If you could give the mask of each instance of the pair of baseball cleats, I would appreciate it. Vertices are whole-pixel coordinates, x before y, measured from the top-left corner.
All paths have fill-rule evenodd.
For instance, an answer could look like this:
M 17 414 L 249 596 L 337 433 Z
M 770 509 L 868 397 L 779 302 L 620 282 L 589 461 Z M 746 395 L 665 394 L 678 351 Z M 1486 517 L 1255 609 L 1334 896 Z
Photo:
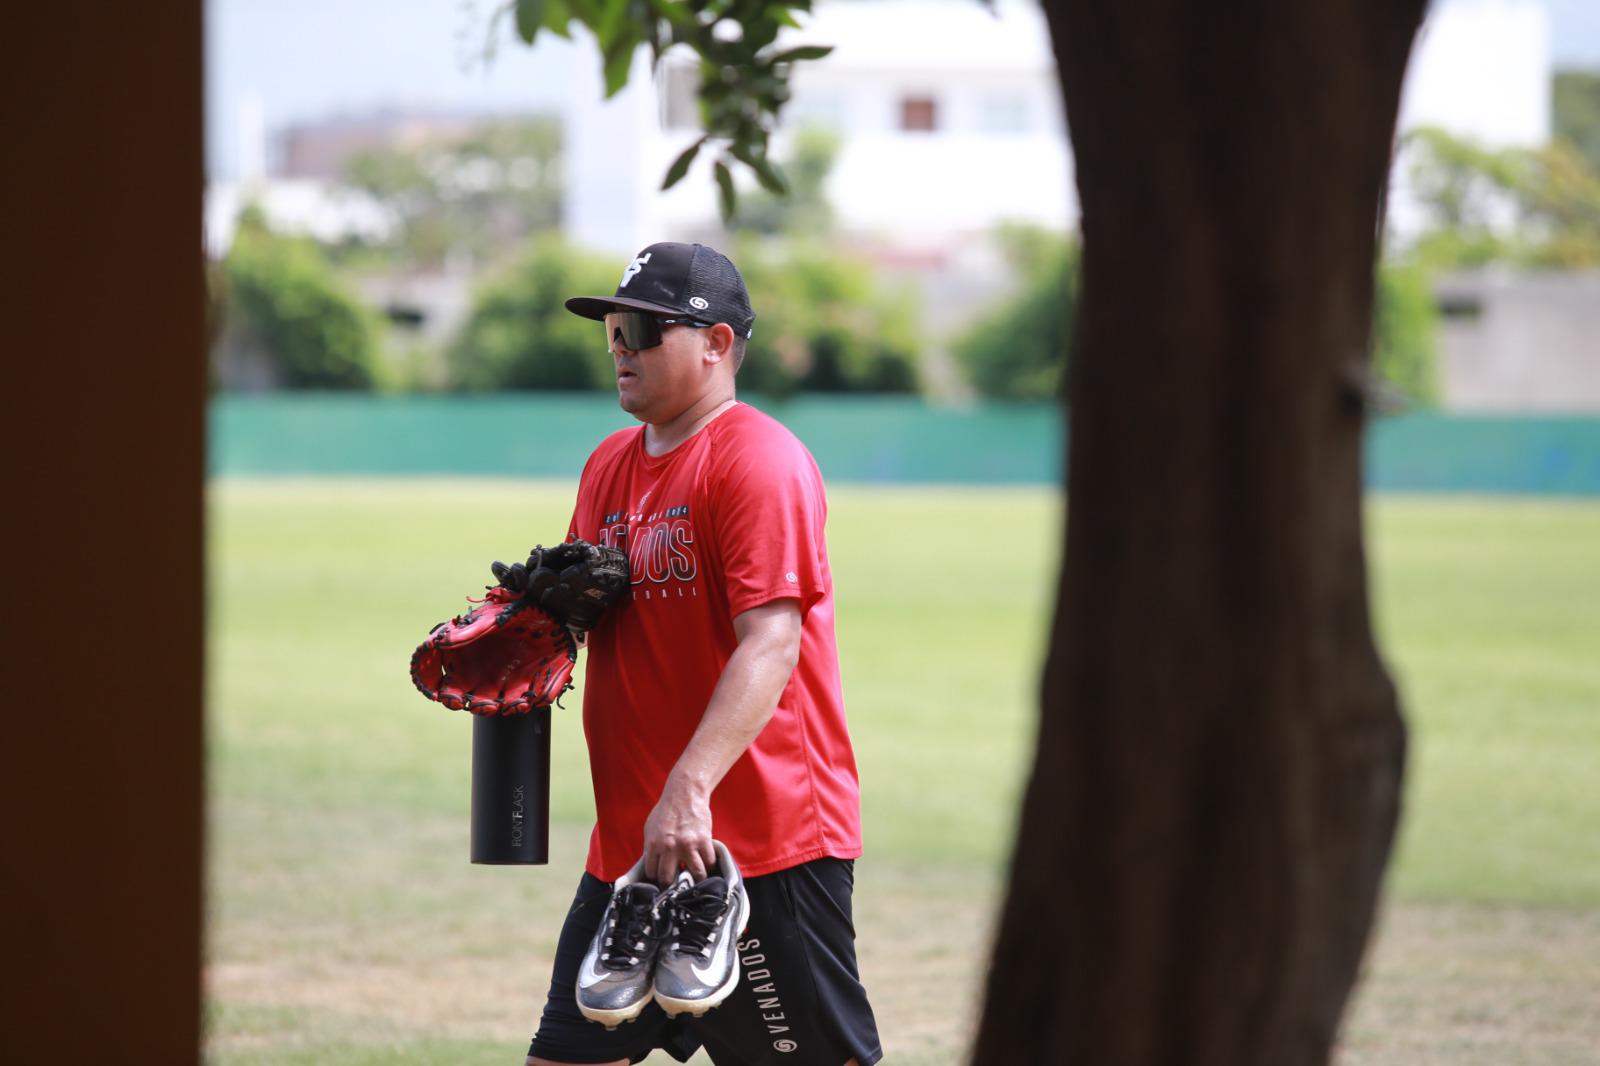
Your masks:
M 642 859 L 615 883 L 609 904 L 581 965 L 574 993 L 582 1015 L 611 1029 L 638 1017 L 653 998 L 670 1017 L 685 1013 L 699 1017 L 723 1002 L 739 983 L 738 940 L 748 924 L 749 905 L 742 878 L 730 853 L 721 842 L 713 841 L 717 862 L 706 878 L 696 882 L 687 871 L 681 871 L 673 885 L 663 891 L 646 878 Z

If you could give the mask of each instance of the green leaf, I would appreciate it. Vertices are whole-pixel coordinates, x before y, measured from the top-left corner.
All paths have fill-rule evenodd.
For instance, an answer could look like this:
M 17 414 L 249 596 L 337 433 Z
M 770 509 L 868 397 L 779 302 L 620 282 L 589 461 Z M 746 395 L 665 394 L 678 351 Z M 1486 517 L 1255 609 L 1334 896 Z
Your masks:
M 782 196 L 788 194 L 788 185 L 781 172 L 771 161 L 764 157 L 759 157 L 753 169 L 761 185 L 773 194 Z
M 515 13 L 516 31 L 520 39 L 525 43 L 531 45 L 535 42 L 538 32 L 544 25 L 547 14 L 545 10 L 545 0 L 515 0 Z
M 573 16 L 592 31 L 596 29 L 601 13 L 600 4 L 602 0 L 567 0 Z
M 733 89 L 721 75 L 721 69 L 703 64 L 700 69 L 700 82 L 699 97 L 709 103 L 728 96 Z
M 765 155 L 755 150 L 755 146 L 745 143 L 734 143 L 729 150 L 732 155 L 751 169 L 762 186 L 775 195 L 787 195 L 787 185 L 781 173 Z
M 630 34 L 615 39 L 604 55 L 604 64 L 605 94 L 607 98 L 615 96 L 628 82 L 635 48 L 639 40 Z
M 608 55 L 621 40 L 636 36 L 638 28 L 629 18 L 629 0 L 599 0 L 599 12 L 590 27 L 595 33 L 603 52 Z
M 661 187 L 662 192 L 669 189 L 685 176 L 690 166 L 708 137 L 702 136 L 681 153 L 669 168 Z
M 764 12 L 761 16 L 747 23 L 744 28 L 744 39 L 752 45 L 758 51 L 774 42 L 781 24 L 769 13 Z
M 651 9 L 677 27 L 685 29 L 694 29 L 698 27 L 694 14 L 688 5 L 678 0 L 650 0 Z
M 719 188 L 719 205 L 723 222 L 731 222 L 736 208 L 736 193 L 731 172 L 724 161 L 719 160 L 714 167 L 714 176 Z
M 543 26 L 551 32 L 565 39 L 572 39 L 569 24 L 573 16 L 572 10 L 566 0 L 543 0 L 543 5 L 545 12 Z
M 803 46 L 785 50 L 772 56 L 769 61 L 772 64 L 822 59 L 828 55 L 834 50 L 834 46 Z

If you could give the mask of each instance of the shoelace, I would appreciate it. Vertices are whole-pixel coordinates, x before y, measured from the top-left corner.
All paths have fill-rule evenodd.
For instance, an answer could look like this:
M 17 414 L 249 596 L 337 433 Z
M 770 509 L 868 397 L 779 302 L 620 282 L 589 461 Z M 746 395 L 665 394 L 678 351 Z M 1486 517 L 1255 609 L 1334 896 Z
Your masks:
M 724 892 L 717 892 L 716 887 L 703 884 L 672 894 L 670 907 L 671 925 L 669 935 L 672 939 L 671 950 L 687 952 L 704 956 L 709 955 L 709 941 L 716 931 L 729 902 Z
M 629 885 L 613 909 L 611 923 L 599 960 L 601 965 L 612 970 L 623 970 L 636 965 L 648 954 L 650 942 L 659 938 L 654 930 L 662 896 L 645 898 L 642 893 L 633 893 Z M 626 948 L 626 955 L 614 947 L 619 944 Z

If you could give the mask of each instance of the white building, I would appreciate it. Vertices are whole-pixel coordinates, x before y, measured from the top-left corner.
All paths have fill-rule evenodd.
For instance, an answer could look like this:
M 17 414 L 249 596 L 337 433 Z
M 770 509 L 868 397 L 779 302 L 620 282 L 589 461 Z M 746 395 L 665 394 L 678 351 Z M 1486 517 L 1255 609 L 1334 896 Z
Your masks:
M 1000 0 L 993 11 L 972 0 L 875 0 L 821 5 L 802 31 L 789 31 L 788 44 L 833 44 L 834 52 L 822 61 L 796 64 L 791 99 L 772 153 L 781 160 L 791 132 L 809 124 L 837 132 L 842 142 L 828 191 L 841 228 L 903 246 L 939 246 L 964 233 L 987 231 L 1000 220 L 1022 220 L 1065 229 L 1077 218 L 1072 172 L 1050 44 L 1042 14 L 1034 4 Z M 641 56 L 628 89 L 602 104 L 597 71 L 587 72 L 592 84 L 574 86 L 567 114 L 568 230 L 579 243 L 620 252 L 633 250 L 662 234 L 693 233 L 716 218 L 710 158 L 701 158 L 679 186 L 659 194 L 660 179 L 678 152 L 697 137 L 692 60 L 668 56 L 654 80 Z
M 938 247 L 1012 219 L 1066 229 L 1076 222 L 1077 208 L 1071 159 L 1048 32 L 1036 3 L 998 0 L 993 10 L 971 0 L 858 0 L 850 3 L 822 3 L 801 31 L 790 31 L 787 44 L 833 44 L 835 52 L 821 61 L 798 64 L 783 130 L 811 123 L 837 131 L 843 144 L 828 191 L 843 229 L 904 247 Z M 701 158 L 683 183 L 663 195 L 658 184 L 675 155 L 695 138 L 694 66 L 669 56 L 653 80 L 642 53 L 628 89 L 603 104 L 597 64 L 581 65 L 567 105 L 568 229 L 577 242 L 623 254 L 663 235 L 692 234 L 710 226 L 717 212 L 709 158 Z M 1492 145 L 1537 145 L 1549 138 L 1550 34 L 1547 12 L 1539 0 L 1440 0 L 1420 35 L 1401 102 L 1401 129 L 1433 124 Z M 1410 206 L 1401 187 L 1393 195 L 1402 229 Z M 786 138 L 780 134 L 773 151 L 781 159 Z
M 830 44 L 835 51 L 822 61 L 799 63 L 774 153 L 781 159 L 791 132 L 807 124 L 833 129 L 843 141 L 828 190 L 842 229 L 912 253 L 947 248 L 959 238 L 1013 219 L 1064 229 L 1076 224 L 1077 209 L 1072 164 L 1046 25 L 1037 4 L 1024 0 L 997 0 L 992 9 L 975 0 L 823 0 L 802 30 L 788 32 L 786 44 Z M 641 48 L 630 84 L 615 99 L 604 101 L 593 43 L 550 40 L 525 57 L 528 68 L 559 79 L 566 141 L 567 229 L 577 243 L 624 254 L 662 235 L 693 235 L 715 225 L 716 209 L 708 152 L 671 192 L 659 193 L 660 180 L 676 154 L 697 136 L 693 57 L 669 55 L 654 78 Z M 1418 41 L 1402 101 L 1401 126 L 1437 125 L 1493 145 L 1535 145 L 1549 138 L 1550 18 L 1541 0 L 1437 0 Z M 335 231 L 344 212 L 348 230 L 370 230 L 376 223 L 368 208 L 330 194 L 271 194 L 273 213 Z M 239 116 L 240 175 L 248 185 L 261 174 L 265 140 L 260 101 L 251 97 Z M 1401 186 L 1392 198 L 1399 233 L 1415 217 Z M 211 231 L 226 242 L 226 224 L 217 218 Z M 238 194 L 219 182 L 219 199 Z
M 1600 277 L 1600 271 L 1512 273 L 1491 270 L 1443 277 L 1435 288 L 1445 314 L 1439 332 L 1441 404 L 1448 411 L 1481 413 L 1593 414 L 1600 411 Z

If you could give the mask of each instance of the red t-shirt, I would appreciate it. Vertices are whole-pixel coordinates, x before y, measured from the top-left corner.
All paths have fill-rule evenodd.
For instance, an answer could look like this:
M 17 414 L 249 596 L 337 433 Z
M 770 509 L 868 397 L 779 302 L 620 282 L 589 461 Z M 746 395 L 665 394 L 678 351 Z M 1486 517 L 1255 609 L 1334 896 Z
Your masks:
M 598 814 L 586 868 L 601 880 L 614 881 L 643 853 L 643 825 L 698 724 L 735 645 L 734 616 L 780 598 L 798 599 L 803 619 L 799 660 L 771 720 L 720 782 L 711 799 L 713 830 L 749 877 L 823 857 L 852 858 L 861 854 L 858 777 L 844 713 L 834 626 L 832 583 L 824 540 L 826 503 L 821 475 L 808 451 L 784 426 L 742 403 L 725 411 L 672 452 L 652 458 L 643 448 L 644 426 L 612 433 L 591 455 L 580 482 L 570 535 L 623 548 L 631 558 L 632 592 L 608 612 L 589 635 L 583 713 Z

